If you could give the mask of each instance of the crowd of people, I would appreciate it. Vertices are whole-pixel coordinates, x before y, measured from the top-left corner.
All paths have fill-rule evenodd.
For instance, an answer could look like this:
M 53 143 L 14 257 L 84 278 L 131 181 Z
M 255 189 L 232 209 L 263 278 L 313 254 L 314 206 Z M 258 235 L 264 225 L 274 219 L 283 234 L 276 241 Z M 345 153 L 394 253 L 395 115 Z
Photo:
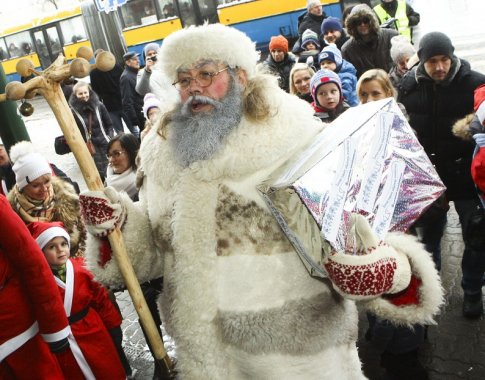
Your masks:
M 345 10 L 343 19 L 327 17 L 319 0 L 307 0 L 307 10 L 299 20 L 299 37 L 291 48 L 285 35 L 271 37 L 268 57 L 260 62 L 253 42 L 241 31 L 218 24 L 193 27 L 170 34 L 161 46 L 147 43 L 143 52 L 145 67 L 141 69 L 138 54 L 130 51 L 124 55 L 125 69 L 117 64 L 110 72 L 91 71 L 91 85 L 81 82 L 72 85 L 66 96 L 85 143 L 93 145 L 92 156 L 106 187 L 104 191 L 83 191 L 27 142 L 16 143 L 8 153 L 0 143 L 0 212 L 6 224 L 0 231 L 0 304 L 5 305 L 0 312 L 0 379 L 122 379 L 136 376 L 122 348 L 121 316 L 114 294 L 125 286 L 105 235 L 120 226 L 128 253 L 159 332 L 162 321 L 177 347 L 177 371 L 183 379 L 364 379 L 356 347 L 357 325 L 356 300 L 366 301 L 369 325 L 366 336 L 378 349 L 388 379 L 428 379 L 427 371 L 418 360 L 418 350 L 442 302 L 440 242 L 445 228 L 449 201 L 453 201 L 461 223 L 465 246 L 462 263 L 463 316 L 475 319 L 483 314 L 482 288 L 485 268 L 484 232 L 475 228 L 476 216 L 485 208 L 485 75 L 472 70 L 468 62 L 455 56 L 453 43 L 443 32 L 429 32 L 414 46 L 412 28 L 421 18 L 405 0 L 383 0 L 373 8 L 363 3 Z M 310 276 L 256 189 L 271 173 L 289 162 L 349 107 L 394 97 L 448 190 L 426 210 L 406 234 L 391 233 L 365 256 L 327 255 L 323 261 L 330 278 L 323 282 Z M 364 218 L 353 218 L 356 244 L 377 240 Z M 365 297 L 351 285 L 362 271 L 367 275 Z M 378 274 L 385 264 L 391 263 L 385 280 Z M 381 26 L 391 18 L 396 29 Z M 153 378 L 162 378 L 157 366 Z

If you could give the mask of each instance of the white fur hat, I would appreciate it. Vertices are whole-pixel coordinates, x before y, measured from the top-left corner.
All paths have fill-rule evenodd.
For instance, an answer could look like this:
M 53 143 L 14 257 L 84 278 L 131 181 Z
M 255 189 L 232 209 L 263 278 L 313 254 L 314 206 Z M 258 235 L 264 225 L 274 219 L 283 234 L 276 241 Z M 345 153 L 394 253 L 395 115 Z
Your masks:
M 32 144 L 26 141 L 22 141 L 11 147 L 10 154 L 10 158 L 13 164 L 12 168 L 16 177 L 16 183 L 18 187 L 21 191 L 27 184 L 45 174 L 52 174 L 52 170 L 46 159 L 40 154 L 36 152 Z
M 159 59 L 161 68 L 166 77 L 175 83 L 177 76 L 177 70 L 184 65 L 191 65 L 203 59 L 208 59 L 219 60 L 226 63 L 231 67 L 238 67 L 246 71 L 249 79 L 254 76 L 259 55 L 255 48 L 255 43 L 245 34 L 237 29 L 220 24 L 206 24 L 201 26 L 191 26 L 187 28 L 171 34 L 165 39 L 159 51 Z

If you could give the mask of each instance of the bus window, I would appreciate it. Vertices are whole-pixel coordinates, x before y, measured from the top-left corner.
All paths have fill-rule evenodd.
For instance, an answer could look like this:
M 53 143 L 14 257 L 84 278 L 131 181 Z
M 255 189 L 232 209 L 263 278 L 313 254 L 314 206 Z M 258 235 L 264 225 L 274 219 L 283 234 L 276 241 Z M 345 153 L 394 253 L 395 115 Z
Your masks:
M 46 29 L 45 28 L 46 31 L 50 47 L 52 59 L 55 60 L 62 51 L 62 47 L 61 43 L 59 39 L 59 35 L 55 26 L 53 26 Z
M 25 31 L 11 35 L 12 36 L 5 37 L 6 44 L 10 58 L 20 57 L 32 53 L 32 41 L 29 32 Z
M 79 41 L 86 40 L 87 36 L 82 19 L 82 16 L 78 16 L 60 22 L 60 26 L 62 34 L 64 38 L 65 44 L 75 43 Z
M 7 48 L 6 45 L 5 40 L 4 38 L 0 38 L 0 60 L 4 60 L 8 58 Z
M 163 19 L 173 17 L 178 17 L 177 10 L 176 12 L 176 7 L 173 0 L 157 0 L 158 6 L 162 13 L 162 17 Z
M 121 9 L 121 13 L 125 28 L 144 25 L 154 23 L 158 21 L 155 5 L 152 0 L 131 0 L 126 3 Z
M 42 31 L 37 31 L 33 33 L 35 41 L 35 46 L 43 69 L 47 68 L 52 62 L 47 46 L 45 42 L 44 36 Z
M 217 10 L 217 5 L 218 5 L 216 0 L 198 0 L 198 3 L 202 19 L 205 23 L 206 19 L 210 23 L 217 23 L 218 21 Z
M 179 4 L 180 16 L 182 23 L 184 27 L 197 24 L 197 20 L 192 4 L 192 2 L 188 0 L 178 0 Z

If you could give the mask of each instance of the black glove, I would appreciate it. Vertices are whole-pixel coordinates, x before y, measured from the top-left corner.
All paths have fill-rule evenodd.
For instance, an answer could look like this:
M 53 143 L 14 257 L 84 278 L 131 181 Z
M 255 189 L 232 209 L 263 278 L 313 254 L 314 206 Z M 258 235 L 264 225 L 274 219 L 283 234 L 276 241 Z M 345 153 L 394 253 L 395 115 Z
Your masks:
M 51 352 L 55 354 L 61 353 L 67 350 L 70 346 L 69 342 L 67 337 L 57 341 L 48 343 L 50 348 Z

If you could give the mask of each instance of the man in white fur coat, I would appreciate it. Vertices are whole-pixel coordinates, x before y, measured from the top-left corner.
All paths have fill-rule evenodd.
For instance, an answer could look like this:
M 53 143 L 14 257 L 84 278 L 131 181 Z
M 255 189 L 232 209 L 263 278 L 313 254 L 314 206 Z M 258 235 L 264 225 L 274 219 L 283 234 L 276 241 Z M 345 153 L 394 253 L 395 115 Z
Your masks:
M 122 279 L 104 236 L 117 226 L 121 227 L 128 252 L 140 282 L 164 275 L 164 288 L 161 299 L 164 323 L 177 348 L 179 374 L 182 379 L 329 379 L 349 380 L 364 379 L 356 347 L 358 317 L 354 299 L 362 300 L 376 314 L 403 324 L 431 323 L 442 301 L 442 291 L 437 273 L 427 252 L 410 236 L 392 234 L 371 253 L 364 256 L 333 255 L 326 260 L 326 267 L 332 280 L 322 281 L 311 277 L 267 208 L 256 188 L 271 173 L 310 143 L 323 127 L 307 103 L 279 89 L 276 78 L 256 71 L 258 55 L 248 36 L 232 28 L 216 24 L 188 28 L 169 35 L 159 51 L 159 67 L 180 92 L 180 101 L 144 139 L 139 154 L 141 184 L 138 203 L 108 187 L 104 192 L 86 192 L 81 195 L 82 210 L 89 233 L 87 260 L 97 279 L 107 285 L 120 285 Z M 354 284 L 362 273 L 367 274 L 365 290 Z

